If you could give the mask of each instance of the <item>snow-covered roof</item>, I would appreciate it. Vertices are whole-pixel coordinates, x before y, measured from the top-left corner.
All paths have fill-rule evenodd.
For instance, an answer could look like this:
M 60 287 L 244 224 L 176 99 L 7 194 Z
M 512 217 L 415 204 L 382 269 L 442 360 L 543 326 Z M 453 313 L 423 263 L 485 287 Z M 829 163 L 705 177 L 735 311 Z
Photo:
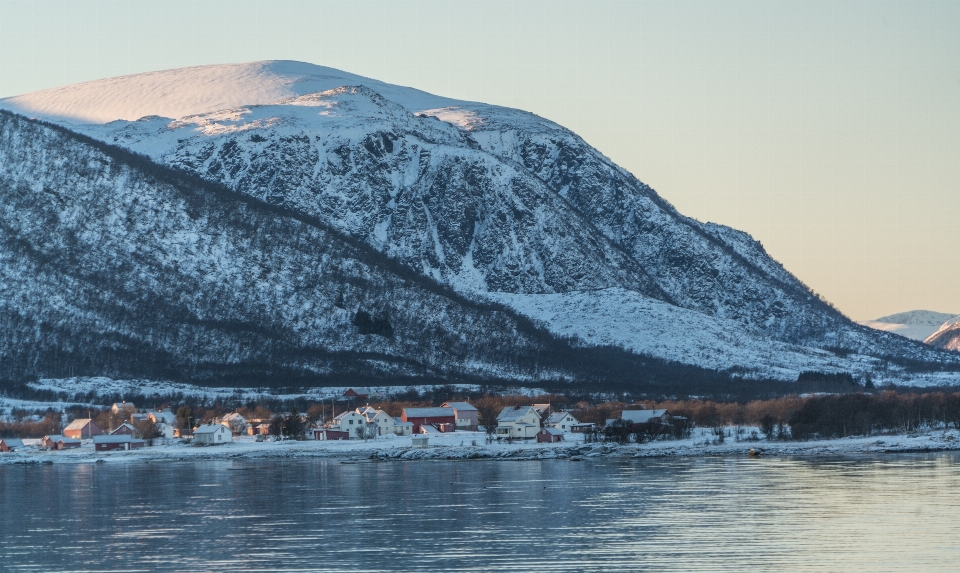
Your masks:
M 131 431 L 136 431 L 136 430 L 133 426 L 128 423 L 124 422 L 110 433 L 111 434 L 117 433 L 120 429 L 125 427 L 129 429 Z
M 568 412 L 554 412 L 546 419 L 545 423 L 547 424 L 560 423 L 564 418 L 568 417 L 575 423 L 579 422 Z
M 202 434 L 215 433 L 219 431 L 229 431 L 226 427 L 221 424 L 208 424 L 199 426 L 194 432 L 194 435 L 198 434 Z
M 637 423 L 644 423 L 649 421 L 654 418 L 659 418 L 668 412 L 666 409 L 651 409 L 649 410 L 624 410 L 621 414 L 621 419 Z
M 135 441 L 130 435 L 116 434 L 112 434 L 108 435 L 102 435 L 94 436 L 93 440 L 95 444 L 106 443 L 126 443 Z
M 68 438 L 61 435 L 49 435 L 44 437 L 54 442 L 75 443 L 80 443 L 82 440 L 72 438 Z
M 407 426 L 411 427 L 413 426 L 413 422 L 405 422 L 401 419 L 403 418 L 395 417 L 394 420 L 395 425 L 400 426 Z
M 237 420 L 241 421 L 245 421 L 244 417 L 238 413 L 234 412 L 235 413 L 231 413 L 224 415 L 220 420 L 224 422 L 229 422 Z
M 76 419 L 71 422 L 64 430 L 80 430 L 84 428 L 94 420 L 87 418 L 85 419 Z
M 550 427 L 546 427 L 541 430 L 553 435 L 557 436 L 555 435 L 563 436 L 564 434 L 565 433 L 561 430 L 556 428 Z
M 348 411 L 343 412 L 334 417 L 334 420 L 340 420 L 348 417 L 352 415 L 361 416 L 357 412 L 352 410 L 348 410 Z
M 167 411 L 151 411 L 148 415 L 153 417 L 156 422 L 162 422 L 170 424 L 174 424 L 176 417 L 173 412 Z
M 473 406 L 467 402 L 448 402 L 444 403 L 445 408 L 446 407 L 452 408 L 458 411 L 476 411 L 477 409 Z
M 527 406 L 523 407 L 505 407 L 500 413 L 497 418 L 497 422 L 510 422 L 515 421 L 523 417 L 532 412 L 539 417 L 539 414 L 536 414 L 536 410 L 531 406 Z
M 438 407 L 429 407 L 427 408 L 405 408 L 404 412 L 407 418 L 416 417 L 416 418 L 425 417 L 452 417 L 455 415 L 452 408 Z
M 9 447 L 23 447 L 24 445 L 22 439 L 18 438 L 0 438 L 0 442 L 2 442 Z

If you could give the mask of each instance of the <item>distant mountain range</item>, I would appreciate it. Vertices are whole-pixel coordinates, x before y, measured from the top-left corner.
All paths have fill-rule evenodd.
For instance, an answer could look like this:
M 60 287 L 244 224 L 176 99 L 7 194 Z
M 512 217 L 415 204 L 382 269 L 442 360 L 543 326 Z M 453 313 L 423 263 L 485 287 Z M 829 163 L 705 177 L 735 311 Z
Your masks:
M 0 229 L 4 300 L 0 305 L 0 358 L 14 377 L 70 357 L 89 375 L 161 376 L 196 379 L 204 376 L 357 373 L 376 377 L 471 376 L 518 382 L 595 379 L 604 368 L 587 355 L 595 348 L 616 354 L 604 376 L 628 381 L 650 359 L 753 378 L 795 380 L 800 371 L 848 372 L 878 381 L 960 381 L 960 355 L 852 322 L 807 288 L 744 232 L 684 217 L 648 187 L 565 128 L 530 113 L 479 103 L 457 101 L 297 61 L 185 68 L 93 82 L 0 100 L 0 128 Z M 25 120 L 40 117 L 66 129 Z
M 868 321 L 862 321 L 860 324 L 883 331 L 892 332 L 914 340 L 924 341 L 935 332 L 946 322 L 956 317 L 957 314 L 937 312 L 925 310 L 914 310 L 906 312 L 898 313 Z

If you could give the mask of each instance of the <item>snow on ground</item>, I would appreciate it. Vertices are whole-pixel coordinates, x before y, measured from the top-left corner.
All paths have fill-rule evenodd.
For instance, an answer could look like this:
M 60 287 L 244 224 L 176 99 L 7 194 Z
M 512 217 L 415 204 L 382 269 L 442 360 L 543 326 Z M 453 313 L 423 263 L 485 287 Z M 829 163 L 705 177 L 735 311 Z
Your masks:
M 0 417 L 9 414 L 11 409 L 42 410 L 49 408 L 60 410 L 73 405 L 92 406 L 104 405 L 95 399 L 91 401 L 75 401 L 75 396 L 153 396 L 162 397 L 180 394 L 189 399 L 198 400 L 233 400 L 254 401 L 266 399 L 286 401 L 300 399 L 322 401 L 340 398 L 351 386 L 305 388 L 294 391 L 262 388 L 222 387 L 204 387 L 188 384 L 162 381 L 142 380 L 116 380 L 104 377 L 74 377 L 62 379 L 44 379 L 28 384 L 31 389 L 55 392 L 63 400 L 43 401 L 14 399 L 0 395 Z M 352 388 L 362 387 L 388 396 L 412 390 L 422 393 L 441 387 L 437 385 L 397 385 L 365 386 L 357 385 Z M 545 394 L 545 389 L 533 387 L 497 388 L 499 394 L 506 395 L 535 396 Z M 474 384 L 449 384 L 454 390 L 466 393 L 481 391 L 481 387 Z
M 894 368 L 882 369 L 882 360 L 854 354 L 844 358 L 823 350 L 780 342 L 751 332 L 738 322 L 710 316 L 662 302 L 625 289 L 612 288 L 599 291 L 539 294 L 488 293 L 489 297 L 537 321 L 557 335 L 576 336 L 591 344 L 620 346 L 636 352 L 664 359 L 719 370 L 745 366 L 744 376 L 750 378 L 771 378 L 794 381 L 802 371 L 849 372 L 857 376 L 870 375 L 875 383 L 891 382 L 916 386 L 960 384 L 960 373 L 928 373 L 911 375 Z
M 94 452 L 91 440 L 85 440 L 82 448 L 62 451 L 41 451 L 32 449 L 0 454 L 0 465 L 47 463 L 72 464 L 99 463 L 133 463 L 222 459 L 276 459 L 329 457 L 341 459 L 343 464 L 379 460 L 450 460 L 495 459 L 499 460 L 588 459 L 604 456 L 629 457 L 696 456 L 747 456 L 752 448 L 762 456 L 806 456 L 903 453 L 960 450 L 960 433 L 956 430 L 931 430 L 909 434 L 871 436 L 805 441 L 736 441 L 731 435 L 720 445 L 710 429 L 696 429 L 688 439 L 658 441 L 645 444 L 584 443 L 581 435 L 568 434 L 564 442 L 541 444 L 531 441 L 509 443 L 501 442 L 486 443 L 486 435 L 480 432 L 459 432 L 430 436 L 428 448 L 413 448 L 410 437 L 383 437 L 371 440 L 257 442 L 251 437 L 240 437 L 231 443 L 218 446 L 198 447 L 182 441 L 130 451 Z

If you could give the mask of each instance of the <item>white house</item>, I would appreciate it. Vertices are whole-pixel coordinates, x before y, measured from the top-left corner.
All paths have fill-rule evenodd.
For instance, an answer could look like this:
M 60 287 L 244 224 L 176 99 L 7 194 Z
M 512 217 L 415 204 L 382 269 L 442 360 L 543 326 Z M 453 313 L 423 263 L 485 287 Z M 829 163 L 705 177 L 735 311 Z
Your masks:
M 550 414 L 544 423 L 544 427 L 557 429 L 565 433 L 571 432 L 574 425 L 579 425 L 579 421 L 568 412 L 557 412 Z
M 670 424 L 671 416 L 669 412 L 665 409 L 642 409 L 640 410 L 623 410 L 621 414 L 621 419 L 628 422 L 635 423 L 651 423 Z
M 362 438 L 368 424 L 367 417 L 354 410 L 350 410 L 337 415 L 334 419 L 331 428 L 342 431 L 347 432 L 350 438 Z
M 504 408 L 498 416 L 497 420 L 496 437 L 527 439 L 528 438 L 535 438 L 541 427 L 540 423 L 541 419 L 536 410 L 530 406 L 525 407 L 510 407 Z
M 232 433 L 224 424 L 209 424 L 201 426 L 194 430 L 194 445 L 212 445 L 232 442 Z
M 400 435 L 404 434 L 398 434 L 396 426 L 397 424 L 395 419 L 382 410 L 377 410 L 371 407 L 367 407 L 358 410 L 366 419 L 368 424 L 372 424 L 377 430 L 377 435 L 384 436 L 391 434 Z
M 176 417 L 174 413 L 170 411 L 158 410 L 150 410 L 147 415 L 150 421 L 156 424 L 162 423 L 174 426 L 176 422 Z
M 401 436 L 405 436 L 412 435 L 413 431 L 413 422 L 406 422 L 400 417 L 394 417 L 394 431 L 396 435 Z

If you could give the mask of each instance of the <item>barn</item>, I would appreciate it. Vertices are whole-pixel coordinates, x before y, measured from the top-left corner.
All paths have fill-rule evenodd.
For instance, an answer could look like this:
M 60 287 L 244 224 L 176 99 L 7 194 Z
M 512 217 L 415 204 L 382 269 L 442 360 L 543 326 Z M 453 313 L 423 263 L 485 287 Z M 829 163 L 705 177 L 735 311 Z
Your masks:
M 451 431 L 456 428 L 456 416 L 453 408 L 443 407 L 433 407 L 429 408 L 404 408 L 402 414 L 402 421 L 413 423 L 412 433 L 417 434 L 421 432 L 421 426 L 426 425 L 437 427 L 446 428 L 442 431 Z
M 90 439 L 98 435 L 104 434 L 104 430 L 95 422 L 91 418 L 85 419 L 75 419 L 64 429 L 63 436 L 75 439 Z

